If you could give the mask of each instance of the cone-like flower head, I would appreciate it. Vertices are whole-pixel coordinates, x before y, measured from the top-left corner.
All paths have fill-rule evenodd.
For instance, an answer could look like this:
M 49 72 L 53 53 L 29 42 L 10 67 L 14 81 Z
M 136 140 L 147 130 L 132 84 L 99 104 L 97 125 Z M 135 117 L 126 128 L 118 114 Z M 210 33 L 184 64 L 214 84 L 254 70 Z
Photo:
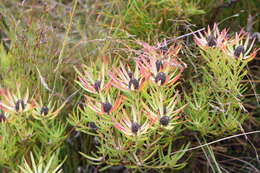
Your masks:
M 180 77 L 185 68 L 185 64 L 183 63 L 178 62 L 176 58 L 177 54 L 179 51 L 180 47 L 170 47 L 168 51 L 163 53 L 159 51 L 154 47 L 150 46 L 145 43 L 144 45 L 143 54 L 139 55 L 139 56 L 136 61 L 137 64 L 140 70 L 140 71 L 145 78 L 156 84 L 161 86 L 163 85 L 167 85 L 174 84 Z
M 87 103 L 88 107 L 99 115 L 108 114 L 106 115 L 110 114 L 118 109 L 123 100 L 123 96 L 121 95 L 115 97 L 117 98 L 113 98 L 109 95 L 105 96 L 107 97 L 101 96 L 101 100 L 97 100 L 93 98 L 89 97 L 86 96 L 87 100 L 86 105 Z
M 56 117 L 57 117 L 57 116 L 65 105 L 65 103 L 64 102 L 61 106 L 57 107 L 57 104 L 55 102 L 51 101 L 50 100 L 47 104 L 43 104 L 43 101 L 41 100 L 38 102 L 35 101 L 35 107 L 32 114 L 35 119 L 52 119 Z
M 83 73 L 80 72 L 76 69 L 75 69 L 79 76 L 78 77 L 78 81 L 76 81 L 82 88 L 88 92 L 96 94 L 98 94 L 104 90 L 104 89 L 108 89 L 110 87 L 110 83 L 109 82 L 105 83 L 105 74 L 106 68 L 105 64 L 102 64 L 101 70 L 100 72 L 93 70 L 95 68 L 90 68 L 86 66 L 82 66 L 84 67 L 84 69 Z
M 109 73 L 109 75 L 111 79 L 111 84 L 115 87 L 123 91 L 137 91 L 142 88 L 145 81 L 145 80 L 144 76 L 142 76 L 137 66 L 136 65 L 135 70 L 136 71 L 132 72 L 129 66 L 123 65 L 120 61 L 120 67 L 115 69 L 114 70 L 114 71 Z
M 177 123 L 177 119 L 179 118 L 178 114 L 182 111 L 185 106 L 183 106 L 179 108 L 177 108 L 177 101 L 178 93 L 177 93 L 171 98 L 167 100 L 165 100 L 164 96 L 160 93 L 154 93 L 151 97 L 151 99 L 149 99 L 148 98 L 147 103 L 143 103 L 143 106 L 145 110 L 145 113 L 152 122 L 156 123 L 160 126 L 167 129 L 172 129 Z
M 253 59 L 256 55 L 258 50 L 260 49 L 255 49 L 252 51 L 254 43 L 254 39 L 250 44 L 250 37 L 247 33 L 242 30 L 241 29 L 240 33 L 235 33 L 235 36 L 229 40 L 228 44 L 227 44 L 221 49 L 230 57 L 245 60 L 249 61 Z
M 141 120 L 141 112 L 137 112 L 135 108 L 136 107 L 132 107 L 131 113 L 127 113 L 126 110 L 123 109 L 121 118 L 118 122 L 114 117 L 113 119 L 114 123 L 114 127 L 120 131 L 127 136 L 139 136 L 145 134 L 152 125 L 153 123 L 148 119 L 146 119 L 143 123 Z
M 9 89 L 0 91 L 2 96 L 3 96 L 3 100 L 0 101 L 0 106 L 5 112 L 9 112 L 18 113 L 30 111 L 34 108 L 34 104 L 32 104 L 29 100 L 29 89 L 27 88 L 26 92 L 23 97 L 20 90 L 20 86 L 18 83 L 16 86 L 16 92 L 11 92 Z
M 218 27 L 217 24 L 214 24 L 212 31 L 208 25 L 208 30 L 203 32 L 204 33 L 200 32 L 196 35 L 195 33 L 194 36 L 194 40 L 195 42 L 200 48 L 205 49 L 212 47 L 216 47 L 221 48 L 226 44 L 227 38 L 227 30 L 225 29 L 220 32 Z

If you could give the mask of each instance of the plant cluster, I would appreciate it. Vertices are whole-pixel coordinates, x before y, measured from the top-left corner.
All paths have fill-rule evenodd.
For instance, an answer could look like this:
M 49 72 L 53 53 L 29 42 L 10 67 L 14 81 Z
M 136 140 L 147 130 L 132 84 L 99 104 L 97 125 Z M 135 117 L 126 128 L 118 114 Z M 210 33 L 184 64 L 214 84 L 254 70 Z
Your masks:
M 85 66 L 83 73 L 76 69 L 79 76 L 76 82 L 88 93 L 85 97 L 85 104 L 78 109 L 75 114 L 71 115 L 70 122 L 78 130 L 96 136 L 98 141 L 97 151 L 90 156 L 83 153 L 81 154 L 89 159 L 93 164 L 101 164 L 105 163 L 109 166 L 122 164 L 132 167 L 150 167 L 155 164 L 159 168 L 165 168 L 169 167 L 180 168 L 185 164 L 176 162 L 182 157 L 183 152 L 172 156 L 172 151 L 178 148 L 172 148 L 172 138 L 182 131 L 183 118 L 180 114 L 186 105 L 177 104 L 181 97 L 175 87 L 186 65 L 178 60 L 178 53 L 181 48 L 180 46 L 172 46 L 165 50 L 146 44 L 148 43 L 138 42 L 143 48 L 135 53 L 138 55 L 133 60 L 135 65 L 129 65 L 119 62 L 119 67 L 114 67 L 109 70 L 108 60 L 104 60 L 99 70 L 97 71 Z M 188 145 L 183 144 L 182 148 L 186 148 Z M 160 156 L 156 158 L 153 156 Z
M 193 130 L 198 131 L 203 135 L 209 135 L 209 134 L 218 136 L 226 133 L 228 134 L 234 132 L 242 123 L 247 118 L 246 110 L 243 106 L 242 101 L 244 92 L 247 90 L 247 84 L 242 84 L 241 82 L 247 74 L 246 66 L 256 55 L 257 49 L 251 50 L 255 40 L 253 40 L 250 45 L 249 40 L 249 36 L 242 30 L 233 36 L 228 38 L 227 30 L 225 29 L 220 32 L 216 24 L 212 30 L 209 28 L 204 34 L 200 33 L 194 37 L 194 40 L 201 49 L 200 53 L 205 65 L 201 68 L 202 74 L 199 82 L 191 83 L 192 89 L 192 94 L 185 94 L 185 97 L 189 105 L 186 110 L 187 116 L 189 120 L 188 127 Z
M 202 68 L 201 81 L 190 85 L 193 87 L 190 94 L 186 88 L 180 91 L 176 87 L 187 65 L 177 56 L 182 47 L 174 44 L 168 47 L 160 43 L 155 47 L 141 41 L 136 42 L 143 47 L 139 50 L 135 51 L 136 55 L 129 64 L 119 62 L 119 67 L 109 68 L 108 60 L 104 59 L 100 69 L 94 70 L 84 65 L 83 72 L 76 69 L 79 76 L 77 82 L 86 92 L 84 104 L 79 107 L 75 114 L 71 115 L 70 122 L 79 131 L 95 136 L 98 144 L 95 151 L 89 155 L 80 153 L 94 164 L 105 164 L 109 166 L 122 164 L 129 167 L 150 168 L 181 168 L 186 164 L 178 162 L 185 152 L 184 148 L 187 148 L 189 144 L 182 143 L 182 147 L 178 148 L 172 143 L 181 137 L 181 132 L 187 128 L 193 131 L 199 131 L 201 136 L 230 134 L 238 129 L 246 118 L 246 111 L 242 104 L 241 97 L 247 86 L 240 83 L 247 73 L 245 69 L 246 64 L 256 56 L 256 49 L 251 52 L 254 41 L 249 45 L 249 37 L 245 32 L 235 33 L 234 37 L 227 38 L 227 30 L 220 31 L 215 23 L 213 30 L 209 28 L 205 32 L 194 35 L 194 41 L 201 49 L 200 53 L 204 64 Z M 181 97 L 180 92 L 185 92 L 183 100 Z M 173 154 L 177 150 L 183 150 L 179 153 Z
M 15 171 L 17 161 L 19 163 L 22 159 L 22 157 L 27 155 L 31 151 L 39 153 L 45 154 L 46 159 L 50 158 L 52 154 L 57 156 L 58 152 L 54 153 L 54 152 L 60 145 L 66 137 L 65 132 L 66 126 L 60 123 L 56 123 L 56 118 L 65 104 L 59 106 L 50 99 L 48 101 L 44 101 L 40 98 L 39 93 L 35 93 L 33 97 L 30 98 L 30 94 L 28 88 L 23 96 L 19 83 L 16 86 L 16 91 L 12 91 L 9 89 L 1 89 L 1 97 L 0 106 L 1 110 L 0 117 L 0 129 L 1 127 L 0 136 L 0 166 L 2 167 L 11 168 Z M 51 163 L 52 167 L 56 164 Z M 23 170 L 28 168 L 20 168 Z

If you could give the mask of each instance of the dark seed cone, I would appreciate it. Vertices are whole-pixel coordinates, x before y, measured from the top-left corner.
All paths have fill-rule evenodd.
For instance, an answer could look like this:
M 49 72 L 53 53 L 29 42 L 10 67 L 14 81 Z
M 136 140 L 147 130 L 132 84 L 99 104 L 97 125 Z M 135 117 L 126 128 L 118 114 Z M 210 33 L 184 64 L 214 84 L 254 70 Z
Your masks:
M 97 80 L 94 84 L 94 88 L 96 91 L 97 92 L 101 91 L 100 90 L 101 85 L 101 81 L 99 80 Z
M 168 49 L 167 45 L 163 45 L 165 46 L 161 46 L 160 49 L 163 53 L 165 53 L 169 50 Z
M 169 124 L 169 120 L 170 120 L 168 116 L 162 116 L 159 121 L 160 121 L 160 125 L 165 126 L 167 126 Z
M 155 82 L 158 83 L 159 81 L 161 86 L 162 85 L 164 84 L 166 80 L 166 76 L 164 72 L 161 72 L 157 73 L 157 74 L 155 78 Z
M 15 110 L 18 112 L 20 109 L 20 107 L 23 111 L 25 108 L 25 104 L 23 100 L 21 99 L 17 100 L 17 101 L 15 105 Z
M 132 123 L 131 128 L 132 133 L 135 133 L 135 135 L 138 131 L 140 127 L 141 126 L 137 123 Z
M 207 43 L 209 47 L 212 47 L 217 45 L 217 42 L 215 36 L 211 35 L 207 38 Z
M 106 103 L 102 103 L 103 110 L 105 113 L 109 113 L 111 111 L 112 107 L 112 105 L 108 102 L 104 102 Z
M 234 56 L 238 58 L 239 56 L 240 58 L 240 55 L 244 53 L 244 47 L 241 45 L 237 47 L 236 48 L 234 52 Z
M 129 81 L 129 85 L 128 86 L 130 90 L 132 87 L 132 85 L 135 90 L 139 89 L 139 81 L 136 79 L 134 78 Z
M 41 109 L 40 113 L 41 115 L 45 115 L 46 116 L 49 112 L 49 110 L 47 106 L 43 106 Z

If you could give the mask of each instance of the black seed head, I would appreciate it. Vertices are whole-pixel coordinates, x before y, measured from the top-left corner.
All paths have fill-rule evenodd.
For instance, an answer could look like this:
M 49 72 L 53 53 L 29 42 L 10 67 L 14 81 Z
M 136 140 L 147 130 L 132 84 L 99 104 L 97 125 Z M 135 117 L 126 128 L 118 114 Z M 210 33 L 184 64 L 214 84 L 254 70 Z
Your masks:
M 165 53 L 169 50 L 168 49 L 167 45 L 163 45 L 165 46 L 161 46 L 160 49 L 163 53 Z
M 135 135 L 138 131 L 140 127 L 141 126 L 137 123 L 132 123 L 131 128 L 132 133 L 135 133 Z
M 108 102 L 104 102 L 106 103 L 102 103 L 103 110 L 105 113 L 109 113 L 112 108 L 112 105 Z
M 128 73 L 128 75 L 130 78 L 131 80 L 133 78 L 133 74 L 130 70 Z
M 161 86 L 162 85 L 164 84 L 166 80 L 166 76 L 164 72 L 158 72 L 155 78 L 155 82 L 158 83 L 159 81 Z
M 99 80 L 95 81 L 94 86 L 95 91 L 96 89 L 96 92 L 99 92 L 100 90 L 101 82 L 102 81 Z
M 169 117 L 167 116 L 162 116 L 159 121 L 160 121 L 160 125 L 165 126 L 167 126 L 169 123 Z
M 234 52 L 234 56 L 236 57 L 240 57 L 240 55 L 244 53 L 244 47 L 241 45 L 237 47 L 236 48 Z
M 0 115 L 0 123 L 5 122 L 6 121 L 6 117 L 5 117 L 4 113 L 1 112 Z
M 98 128 L 94 122 L 89 122 L 88 125 L 91 130 L 96 131 Z
M 139 87 L 139 81 L 136 79 L 134 78 L 130 80 L 128 86 L 130 90 L 132 87 L 133 85 L 133 87 L 136 91 Z
M 157 72 L 159 72 L 163 65 L 161 60 L 157 60 L 156 62 L 156 66 Z
M 47 115 L 49 112 L 49 108 L 47 106 L 43 106 L 40 111 L 40 114 L 43 115 Z
M 210 35 L 209 37 L 208 35 L 207 42 L 208 46 L 211 47 L 216 46 L 217 42 L 216 43 L 216 39 L 214 35 Z
M 17 100 L 17 101 L 15 105 L 15 109 L 17 112 L 21 109 L 20 108 L 23 110 L 25 109 L 25 105 L 23 100 L 21 99 Z

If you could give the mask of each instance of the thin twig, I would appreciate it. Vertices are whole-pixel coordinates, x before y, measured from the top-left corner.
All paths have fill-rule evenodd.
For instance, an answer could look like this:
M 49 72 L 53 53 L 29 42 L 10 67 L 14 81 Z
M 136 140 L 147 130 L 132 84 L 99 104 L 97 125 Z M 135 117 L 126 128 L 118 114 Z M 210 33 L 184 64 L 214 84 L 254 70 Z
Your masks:
M 221 153 L 216 152 L 218 153 L 216 154 L 226 157 L 231 159 L 229 160 L 237 160 L 247 165 L 248 165 L 253 169 L 255 169 L 253 170 L 257 172 L 255 173 L 260 173 L 260 171 L 252 164 L 248 162 L 243 160 L 236 157 L 229 156 Z M 225 162 L 223 161 L 218 161 L 221 162 Z
M 74 3 L 73 8 L 70 14 L 70 19 L 67 29 L 64 39 L 61 51 L 60 52 L 58 59 L 58 63 L 56 67 L 56 69 L 54 69 L 55 75 L 54 81 L 54 85 L 52 95 L 54 94 L 54 91 L 56 87 L 56 83 L 58 75 L 58 70 L 62 61 L 62 57 L 66 46 L 67 44 L 68 36 L 72 26 L 73 22 L 73 18 L 76 10 L 77 4 L 77 0 L 74 0 Z
M 250 82 L 255 83 L 260 83 L 260 80 L 241 80 L 241 82 L 245 82 L 246 83 Z
M 44 88 L 49 91 L 52 92 L 52 91 L 48 86 L 48 85 L 43 77 L 40 72 L 37 66 L 36 68 L 37 70 L 39 75 L 40 81 Z
M 160 48 L 168 45 L 179 39 L 184 38 L 186 37 L 194 34 L 202 31 L 206 29 L 204 28 L 202 28 L 193 32 L 188 33 L 177 37 L 169 40 L 167 40 L 165 44 L 157 48 Z
M 60 52 L 58 59 L 58 63 L 55 70 L 53 71 L 56 72 L 58 70 L 60 65 L 62 61 L 62 56 L 63 56 L 66 45 L 67 44 L 68 36 L 72 27 L 73 19 L 77 5 L 77 0 L 75 0 L 74 3 L 72 11 L 70 15 L 70 18 L 68 26 L 64 39 L 61 51 Z
M 194 147 L 184 150 L 180 150 L 172 153 L 173 154 L 181 152 L 185 152 L 201 148 L 206 146 L 211 145 L 215 143 L 216 143 L 226 140 L 237 137 L 251 134 L 260 133 L 260 130 L 256 130 L 258 131 L 253 131 L 239 134 L 231 136 L 230 136 L 216 140 L 202 145 Z

